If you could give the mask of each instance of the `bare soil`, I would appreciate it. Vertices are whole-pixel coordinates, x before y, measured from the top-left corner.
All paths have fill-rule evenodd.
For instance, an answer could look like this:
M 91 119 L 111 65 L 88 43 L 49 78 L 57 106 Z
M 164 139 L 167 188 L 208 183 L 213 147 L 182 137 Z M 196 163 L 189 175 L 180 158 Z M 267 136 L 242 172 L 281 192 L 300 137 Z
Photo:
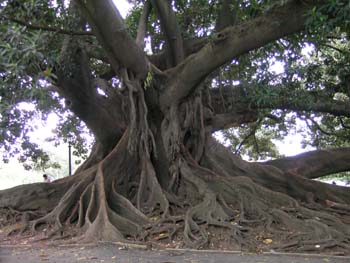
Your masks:
M 287 262 L 292 263 L 325 263 L 329 262 L 336 263 L 345 263 L 350 262 L 350 257 L 346 257 L 319 255 L 291 254 L 265 254 L 217 251 L 169 250 L 144 249 L 140 248 L 131 248 L 118 244 L 111 243 L 76 245 L 65 246 L 61 245 L 49 245 L 46 243 L 37 243 L 34 245 L 4 246 L 0 246 L 0 262 L 13 263 L 24 262 L 28 263 L 49 262 L 61 263 L 90 262 L 117 263 L 116 262 L 130 263 L 134 262 L 171 263 L 200 263 L 240 262 L 249 263 L 283 263 Z
M 296 253 L 278 253 L 268 247 L 267 240 L 275 242 L 266 238 L 257 236 L 261 241 L 261 246 L 257 247 L 255 251 L 239 251 L 237 247 L 232 247 L 230 242 L 223 239 L 224 233 L 218 231 L 216 236 L 211 237 L 212 242 L 207 250 L 191 250 L 178 248 L 181 245 L 174 240 L 169 242 L 158 237 L 158 242 L 143 244 L 129 244 L 118 242 L 104 242 L 85 244 L 74 243 L 73 239 L 54 240 L 45 238 L 47 229 L 43 229 L 34 236 L 28 234 L 15 234 L 8 236 L 8 233 L 22 227 L 21 224 L 13 224 L 0 228 L 0 262 L 12 263 L 19 262 L 35 263 L 40 262 L 55 262 L 59 263 L 78 262 L 102 262 L 106 263 L 113 262 L 157 262 L 161 263 L 184 262 L 194 263 L 201 262 L 234 262 L 257 263 L 267 262 L 272 263 L 292 262 L 299 263 L 319 263 L 324 262 L 341 263 L 350 262 L 350 257 L 334 251 L 320 251 L 319 255 L 313 254 L 300 254 L 294 251 Z

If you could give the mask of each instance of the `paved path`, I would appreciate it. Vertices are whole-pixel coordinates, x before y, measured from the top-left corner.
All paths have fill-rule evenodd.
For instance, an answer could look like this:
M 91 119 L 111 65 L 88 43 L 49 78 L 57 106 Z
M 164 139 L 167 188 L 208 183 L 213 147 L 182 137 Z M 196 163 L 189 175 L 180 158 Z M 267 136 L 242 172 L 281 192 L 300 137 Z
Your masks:
M 28 263 L 38 263 L 42 262 L 59 263 L 95 262 L 108 263 L 178 263 L 219 263 L 223 262 L 244 263 L 350 263 L 350 257 L 334 257 L 318 255 L 291 255 L 282 254 L 262 255 L 238 253 L 197 251 L 164 251 L 133 249 L 128 249 L 112 244 L 103 244 L 96 246 L 82 246 L 84 245 L 70 247 L 64 246 L 48 247 L 44 248 L 36 247 L 36 248 L 23 246 L 19 247 L 0 247 L 0 263 L 17 263 L 21 262 Z

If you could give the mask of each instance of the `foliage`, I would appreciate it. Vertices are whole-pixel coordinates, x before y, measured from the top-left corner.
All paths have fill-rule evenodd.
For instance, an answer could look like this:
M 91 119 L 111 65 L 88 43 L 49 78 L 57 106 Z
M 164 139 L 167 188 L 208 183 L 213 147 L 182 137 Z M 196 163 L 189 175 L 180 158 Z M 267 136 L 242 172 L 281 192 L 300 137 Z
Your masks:
M 249 98 L 259 106 L 269 104 L 272 109 L 281 98 L 293 98 L 295 105 L 306 104 L 312 108 L 313 103 L 318 103 L 315 97 L 331 100 L 349 101 L 349 84 L 350 69 L 349 22 L 346 18 L 350 13 L 350 5 L 340 1 L 328 1 L 325 5 L 311 10 L 307 24 L 308 30 L 312 33 L 307 36 L 303 32 L 297 36 L 287 37 L 249 54 L 243 61 L 249 62 L 243 64 L 245 85 L 255 87 L 250 89 Z M 298 119 L 306 122 L 298 132 L 306 135 L 302 146 L 311 146 L 315 148 L 344 147 L 349 145 L 349 117 L 334 117 L 333 115 L 301 111 L 297 113 Z M 224 134 L 227 139 L 231 139 L 231 143 L 235 146 L 244 143 L 248 149 L 253 146 L 245 139 L 247 132 L 239 133 L 232 137 L 232 132 L 226 130 Z M 284 116 L 280 117 L 289 129 L 295 125 L 295 118 L 291 119 L 286 118 L 288 111 L 284 111 Z M 276 62 L 283 67 L 282 73 L 274 74 L 272 65 Z M 281 139 L 281 135 L 278 131 L 271 139 Z M 272 157 L 275 149 L 272 143 L 269 152 Z M 229 74 L 234 75 L 238 73 L 231 70 Z M 273 126 L 269 125 L 267 128 L 273 131 Z M 309 91 L 314 92 L 314 96 L 310 96 Z M 256 133 L 262 133 L 257 127 Z M 257 156 L 252 159 L 258 159 L 263 156 Z M 288 130 L 281 128 L 280 132 Z M 239 64 L 243 63 L 240 59 Z
M 60 1 L 13 1 L 1 1 L 0 52 L 0 75 L 2 79 L 0 83 L 0 146 L 3 150 L 3 161 L 7 162 L 10 158 L 17 156 L 27 170 L 34 167 L 28 163 L 34 162 L 36 166 L 45 167 L 50 163 L 50 156 L 36 144 L 32 142 L 28 134 L 35 130 L 35 120 L 39 119 L 46 121 L 50 113 L 54 113 L 60 116 L 59 127 L 69 127 L 71 139 L 77 148 L 76 154 L 85 156 L 89 147 L 85 139 L 79 135 L 84 126 L 81 122 L 71 117 L 72 113 L 66 114 L 67 110 L 64 106 L 64 102 L 53 88 L 56 78 L 54 70 L 57 65 L 63 36 L 45 29 L 60 28 L 69 25 L 69 17 L 65 8 Z M 68 138 L 68 132 L 57 132 L 56 144 L 62 138 Z M 32 24 L 38 27 L 34 29 L 30 28 Z M 31 24 L 26 23 L 31 20 Z

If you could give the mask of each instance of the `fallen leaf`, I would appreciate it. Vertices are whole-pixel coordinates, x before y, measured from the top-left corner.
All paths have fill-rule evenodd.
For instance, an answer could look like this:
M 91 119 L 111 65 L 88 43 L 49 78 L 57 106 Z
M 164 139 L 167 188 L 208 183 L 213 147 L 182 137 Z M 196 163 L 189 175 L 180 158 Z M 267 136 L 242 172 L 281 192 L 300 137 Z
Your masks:
M 163 237 L 166 236 L 166 233 L 161 233 L 160 232 L 159 237 Z
M 265 244 L 270 244 L 274 241 L 271 239 L 264 239 L 263 242 Z

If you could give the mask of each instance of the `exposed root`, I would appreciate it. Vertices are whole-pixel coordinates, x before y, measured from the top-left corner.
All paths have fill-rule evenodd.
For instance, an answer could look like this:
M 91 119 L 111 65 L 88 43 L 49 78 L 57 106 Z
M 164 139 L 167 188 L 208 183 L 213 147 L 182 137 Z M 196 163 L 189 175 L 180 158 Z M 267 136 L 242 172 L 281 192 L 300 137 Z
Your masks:
M 74 207 L 79 199 L 80 195 L 85 189 L 89 184 L 94 177 L 94 174 L 96 170 L 95 168 L 92 168 L 87 171 L 89 172 L 85 178 L 71 187 L 62 198 L 58 205 L 51 212 L 44 216 L 32 222 L 32 231 L 35 232 L 37 227 L 42 224 L 47 224 L 53 226 L 53 230 L 51 236 L 58 232 L 61 232 L 66 219 L 72 217 L 70 212 L 73 206 Z M 77 210 L 73 208 L 73 212 L 77 212 Z
M 205 229 L 200 226 L 202 224 L 228 228 L 236 238 L 238 235 L 239 229 L 234 225 L 230 223 L 234 215 L 234 211 L 228 207 L 228 206 L 221 196 L 209 188 L 208 184 L 204 181 L 199 176 L 195 176 L 192 169 L 184 162 L 181 166 L 181 174 L 183 175 L 184 179 L 194 185 L 202 199 L 203 200 L 193 207 L 188 209 L 185 219 L 184 236 L 186 245 L 196 248 L 204 246 L 208 243 L 208 235 Z
M 49 231 L 47 238 L 61 239 L 77 235 L 81 241 L 118 241 L 127 242 L 139 240 L 150 242 L 168 242 L 176 240 L 178 246 L 197 248 L 205 248 L 212 247 L 213 242 L 227 242 L 229 247 L 241 248 L 242 250 L 257 251 L 264 249 L 272 249 L 282 251 L 302 251 L 313 252 L 321 250 L 335 250 L 342 253 L 348 253 L 350 244 L 350 215 L 347 204 L 337 203 L 333 201 L 305 203 L 288 195 L 288 188 L 282 193 L 282 186 L 278 185 L 278 192 L 256 183 L 256 176 L 243 176 L 246 168 L 239 170 L 236 175 L 224 165 L 216 167 L 218 159 L 213 159 L 210 167 L 202 167 L 183 144 L 172 163 L 174 172 L 169 188 L 159 185 L 158 176 L 148 155 L 141 158 L 126 151 L 129 140 L 128 130 L 110 154 L 97 164 L 84 171 L 65 193 L 55 208 L 42 217 L 35 211 L 30 211 L 23 217 L 23 212 L 12 209 L 3 209 L 2 213 L 6 221 L 30 223 L 32 231 L 37 231 L 43 224 Z M 264 166 L 263 171 L 256 170 L 264 174 L 268 172 L 269 167 Z M 273 177 L 280 173 L 275 170 L 270 170 Z M 17 227 L 12 233 L 21 231 Z
M 159 205 L 161 210 L 164 218 L 168 214 L 169 204 L 167 199 L 161 187 L 158 182 L 153 166 L 151 162 L 148 158 L 143 158 L 142 163 L 143 168 L 141 174 L 137 197 L 137 208 L 141 209 L 148 214 L 152 213 L 155 208 Z
M 160 219 L 153 223 L 146 226 L 142 236 L 141 235 L 141 240 L 145 241 L 145 240 L 149 239 L 159 241 L 157 240 L 167 239 L 170 241 L 172 241 L 176 234 L 182 229 L 183 229 L 183 223 L 184 219 L 183 216 L 168 216 L 170 217 Z
M 29 221 L 37 218 L 43 215 L 42 214 L 42 213 L 34 211 L 28 211 L 22 212 L 9 207 L 5 208 L 0 209 L 0 229 L 5 229 L 6 236 L 10 236 L 16 234 L 21 234 L 27 230 Z
M 107 197 L 106 187 L 102 168 L 102 164 L 100 164 L 98 170 L 92 190 L 92 192 L 85 219 L 85 223 L 86 231 L 84 236 L 84 240 L 89 241 L 105 240 L 110 241 L 123 241 L 126 236 L 136 236 L 142 226 L 118 214 L 110 208 L 107 202 L 108 198 Z

